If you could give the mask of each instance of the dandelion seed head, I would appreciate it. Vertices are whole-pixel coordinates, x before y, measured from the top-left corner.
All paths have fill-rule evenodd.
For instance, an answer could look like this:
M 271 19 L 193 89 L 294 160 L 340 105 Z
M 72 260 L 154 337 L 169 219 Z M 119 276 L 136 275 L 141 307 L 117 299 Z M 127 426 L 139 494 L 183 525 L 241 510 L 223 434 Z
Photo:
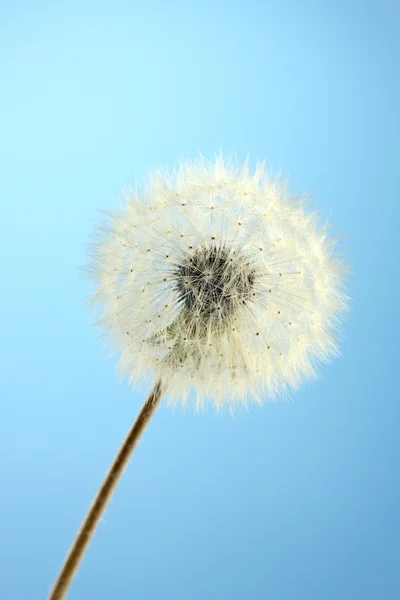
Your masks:
M 306 196 L 290 196 L 285 180 L 269 174 L 261 162 L 253 170 L 219 157 L 209 162 L 203 158 L 182 162 L 176 170 L 155 172 L 141 190 L 125 193 L 124 208 L 110 212 L 101 226 L 92 248 L 89 269 L 96 286 L 90 301 L 99 311 L 99 323 L 113 349 L 120 352 L 119 367 L 130 379 L 159 376 L 165 382 L 170 400 L 185 402 L 193 389 L 198 406 L 210 399 L 218 406 L 271 399 L 315 376 L 318 365 L 338 353 L 336 331 L 346 307 L 347 298 L 343 286 L 344 268 L 326 228 L 319 225 L 316 214 L 306 208 Z

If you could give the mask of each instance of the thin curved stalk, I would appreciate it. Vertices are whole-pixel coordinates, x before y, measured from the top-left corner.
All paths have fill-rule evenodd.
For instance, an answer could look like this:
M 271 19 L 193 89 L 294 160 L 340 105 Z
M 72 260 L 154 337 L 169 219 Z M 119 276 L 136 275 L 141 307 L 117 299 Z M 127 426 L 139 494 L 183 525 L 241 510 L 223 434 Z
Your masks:
M 115 458 L 85 518 L 63 565 L 51 592 L 48 600 L 61 600 L 65 595 L 93 533 L 109 499 L 140 437 L 156 408 L 160 400 L 162 392 L 161 381 L 158 381 L 148 396 Z

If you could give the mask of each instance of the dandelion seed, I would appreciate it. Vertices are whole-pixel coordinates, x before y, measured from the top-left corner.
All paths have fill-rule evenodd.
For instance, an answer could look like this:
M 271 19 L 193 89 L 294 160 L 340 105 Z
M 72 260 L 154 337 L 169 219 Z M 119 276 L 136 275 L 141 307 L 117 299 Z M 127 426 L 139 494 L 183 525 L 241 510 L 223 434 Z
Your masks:
M 141 191 L 128 196 L 125 208 L 112 214 L 106 229 L 102 228 L 92 254 L 92 272 L 96 287 L 91 302 L 102 311 L 102 322 L 108 342 L 121 353 L 119 367 L 132 381 L 144 377 L 157 377 L 167 384 L 170 402 L 185 401 L 193 390 L 198 406 L 211 400 L 218 406 L 246 403 L 249 399 L 272 398 L 316 375 L 316 367 L 337 352 L 334 332 L 346 307 L 346 298 L 342 285 L 343 268 L 325 228 L 319 226 L 315 214 L 306 211 L 304 197 L 290 197 L 283 181 L 268 174 L 262 164 L 258 164 L 253 175 L 245 168 L 219 158 L 212 162 L 201 159 L 184 163 L 174 172 L 156 174 Z M 129 330 L 146 343 L 121 346 L 121 331 Z M 125 264 L 134 264 L 135 280 L 125 277 Z M 150 275 L 152 283 L 144 299 L 140 294 Z M 150 318 L 159 316 L 156 327 L 149 328 L 145 314 Z M 232 378 L 231 365 L 236 367 L 241 376 Z M 117 306 L 111 301 L 118 294 L 123 301 Z M 191 242 L 189 246 L 182 239 L 182 230 Z M 184 370 L 175 370 L 178 363 L 183 364 Z M 167 229 L 171 233 L 168 239 L 162 233 Z M 305 343 L 296 343 L 300 333 Z M 190 342 L 190 346 L 182 344 L 184 337 Z

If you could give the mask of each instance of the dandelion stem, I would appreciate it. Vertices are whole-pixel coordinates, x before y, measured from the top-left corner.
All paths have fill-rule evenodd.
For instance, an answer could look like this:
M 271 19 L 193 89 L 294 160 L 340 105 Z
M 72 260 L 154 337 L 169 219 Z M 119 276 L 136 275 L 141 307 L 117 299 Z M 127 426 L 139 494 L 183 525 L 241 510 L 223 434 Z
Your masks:
M 49 597 L 49 600 L 61 600 L 65 595 L 98 522 L 113 491 L 140 437 L 157 406 L 161 397 L 161 381 L 158 381 L 148 396 L 123 443 L 120 448 L 84 520 L 64 563 Z

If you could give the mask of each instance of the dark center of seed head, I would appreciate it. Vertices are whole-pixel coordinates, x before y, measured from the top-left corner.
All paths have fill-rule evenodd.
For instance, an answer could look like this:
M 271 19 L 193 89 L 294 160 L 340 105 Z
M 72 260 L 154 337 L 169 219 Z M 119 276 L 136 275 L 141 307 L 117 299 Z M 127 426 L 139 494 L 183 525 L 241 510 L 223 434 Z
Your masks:
M 181 302 L 188 308 L 196 312 L 199 316 L 209 318 L 213 316 L 224 318 L 232 314 L 239 305 L 245 304 L 250 297 L 255 278 L 254 270 L 237 251 L 232 251 L 223 246 L 213 246 L 198 248 L 193 252 L 184 256 L 181 262 L 174 271 L 175 286 L 181 298 Z

